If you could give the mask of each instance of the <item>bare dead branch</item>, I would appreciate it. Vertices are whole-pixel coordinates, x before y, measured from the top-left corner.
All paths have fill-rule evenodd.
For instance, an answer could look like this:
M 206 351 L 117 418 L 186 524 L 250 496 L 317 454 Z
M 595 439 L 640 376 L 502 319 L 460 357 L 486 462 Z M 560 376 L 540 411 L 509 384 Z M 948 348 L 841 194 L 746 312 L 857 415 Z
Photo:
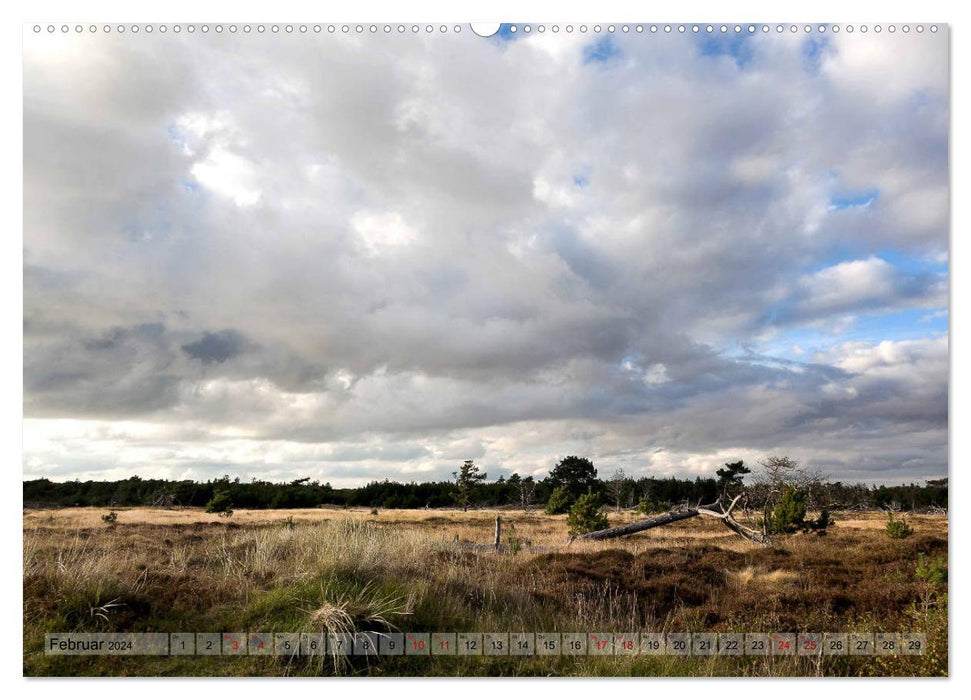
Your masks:
M 743 538 L 751 542 L 764 545 L 768 543 L 768 537 L 763 533 L 743 525 L 734 518 L 732 512 L 742 498 L 741 494 L 734 498 L 727 508 L 722 507 L 720 501 L 704 506 L 700 506 L 673 511 L 662 515 L 628 524 L 584 534 L 571 539 L 599 541 L 628 535 L 698 516 L 714 517 L 722 522 L 730 529 Z

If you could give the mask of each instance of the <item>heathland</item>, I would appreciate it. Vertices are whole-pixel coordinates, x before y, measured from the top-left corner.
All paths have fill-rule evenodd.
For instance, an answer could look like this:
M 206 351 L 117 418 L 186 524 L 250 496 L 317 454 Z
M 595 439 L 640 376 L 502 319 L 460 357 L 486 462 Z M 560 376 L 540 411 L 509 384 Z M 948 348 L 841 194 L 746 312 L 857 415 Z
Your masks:
M 104 522 L 104 508 L 25 509 L 23 522 L 24 672 L 29 675 L 941 675 L 947 674 L 947 518 L 942 515 L 908 515 L 912 535 L 896 540 L 886 535 L 886 513 L 836 512 L 828 531 L 776 536 L 769 547 L 749 543 L 711 519 L 695 518 L 628 537 L 601 542 L 568 542 L 565 516 L 502 509 L 504 548 L 499 552 L 468 548 L 467 543 L 492 543 L 495 511 L 321 508 L 280 511 L 239 509 L 228 519 L 193 508 L 116 508 L 117 520 Z M 922 656 L 732 657 L 396 657 L 383 659 L 312 657 L 50 657 L 41 651 L 45 632 L 210 632 L 219 631 L 330 632 L 371 630 L 438 632 L 924 632 L 929 644 Z M 636 512 L 609 512 L 612 525 L 638 519 Z

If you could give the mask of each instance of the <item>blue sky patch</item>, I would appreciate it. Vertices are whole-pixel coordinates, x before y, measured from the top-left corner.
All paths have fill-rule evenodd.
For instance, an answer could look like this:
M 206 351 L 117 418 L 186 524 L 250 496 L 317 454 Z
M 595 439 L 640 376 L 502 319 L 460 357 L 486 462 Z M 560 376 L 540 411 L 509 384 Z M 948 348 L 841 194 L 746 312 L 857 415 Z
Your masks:
M 706 34 L 697 36 L 696 41 L 702 55 L 714 57 L 727 56 L 731 57 L 739 68 L 744 68 L 753 58 L 754 52 L 751 40 L 752 35 L 745 33 L 733 34 Z
M 816 36 L 809 36 L 803 43 L 803 51 L 804 65 L 807 71 L 814 75 L 818 73 L 823 55 L 829 46 L 829 38 L 825 36 L 820 37 Z
M 855 192 L 845 192 L 833 195 L 830 199 L 830 206 L 834 209 L 843 209 L 853 207 L 867 207 L 875 201 L 876 201 L 879 195 L 879 191 L 875 189 Z
M 925 257 L 920 257 L 895 249 L 886 249 L 877 252 L 876 256 L 893 265 L 896 269 L 909 275 L 932 273 L 941 274 L 946 274 L 948 270 L 948 264 L 947 260 L 939 261 Z
M 490 38 L 495 41 L 503 43 L 511 41 L 520 38 L 525 35 L 521 28 L 523 25 L 512 23 L 503 23 L 500 27 L 499 31 Z M 518 27 L 514 33 L 511 28 L 514 26 Z
M 785 330 L 767 342 L 758 344 L 758 350 L 765 355 L 803 362 L 809 362 L 815 353 L 824 351 L 836 344 L 848 342 L 862 342 L 877 344 L 883 341 L 901 341 L 935 337 L 948 332 L 948 314 L 925 309 L 908 309 L 887 313 L 860 314 L 837 335 L 820 328 L 795 328 Z
M 620 56 L 621 52 L 610 36 L 604 36 L 592 45 L 587 46 L 584 50 L 584 57 L 583 61 L 585 64 L 594 63 L 606 63 Z

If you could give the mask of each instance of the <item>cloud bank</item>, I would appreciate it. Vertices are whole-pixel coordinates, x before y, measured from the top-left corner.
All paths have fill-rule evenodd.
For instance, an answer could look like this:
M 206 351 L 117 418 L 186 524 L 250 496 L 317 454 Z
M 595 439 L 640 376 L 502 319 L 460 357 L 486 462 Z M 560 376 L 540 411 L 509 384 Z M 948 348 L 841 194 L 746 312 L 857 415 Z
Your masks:
M 717 36 L 533 34 L 509 40 L 481 39 L 466 31 L 457 35 L 24 35 L 24 478 L 208 477 L 228 473 L 274 479 L 310 476 L 338 485 L 381 479 L 445 479 L 463 459 L 476 459 L 492 477 L 515 472 L 542 475 L 564 454 L 588 454 L 602 470 L 664 475 L 709 474 L 724 461 L 784 452 L 844 480 L 888 481 L 939 476 L 947 472 L 948 59 L 946 34 Z

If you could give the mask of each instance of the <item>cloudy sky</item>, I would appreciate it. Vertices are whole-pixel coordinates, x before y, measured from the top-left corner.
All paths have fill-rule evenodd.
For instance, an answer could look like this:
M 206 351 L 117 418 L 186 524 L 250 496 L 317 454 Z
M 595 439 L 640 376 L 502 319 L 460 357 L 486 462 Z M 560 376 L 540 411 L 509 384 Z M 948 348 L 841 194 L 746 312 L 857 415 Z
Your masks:
M 635 475 L 704 475 L 728 460 L 786 454 L 844 480 L 897 482 L 947 474 L 948 318 L 948 53 L 946 32 L 685 35 L 536 33 L 477 38 L 465 27 L 461 33 L 289 34 L 24 34 L 24 478 L 209 478 L 225 473 L 276 480 L 308 476 L 343 486 L 379 479 L 446 479 L 463 459 L 474 459 L 493 477 L 514 472 L 542 476 L 562 455 L 586 454 L 605 475 L 620 467 Z

